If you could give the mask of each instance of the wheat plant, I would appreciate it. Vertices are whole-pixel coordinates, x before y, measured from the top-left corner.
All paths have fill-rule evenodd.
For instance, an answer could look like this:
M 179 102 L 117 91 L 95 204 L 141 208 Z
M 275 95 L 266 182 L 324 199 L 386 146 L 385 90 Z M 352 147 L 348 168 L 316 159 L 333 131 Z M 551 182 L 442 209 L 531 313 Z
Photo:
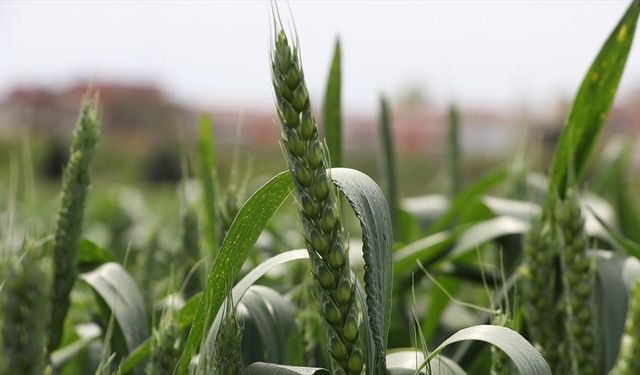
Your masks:
M 313 266 L 313 273 L 317 283 L 317 290 L 322 312 L 326 323 L 329 349 L 332 354 L 334 373 L 361 374 L 363 367 L 362 353 L 358 341 L 359 327 L 360 323 L 355 300 L 355 287 L 350 274 L 348 248 L 340 216 L 337 196 L 327 171 L 328 164 L 323 147 L 319 140 L 317 126 L 312 110 L 304 77 L 297 45 L 291 45 L 284 31 L 280 30 L 275 35 L 275 45 L 271 53 L 273 82 L 278 113 L 282 126 L 282 141 L 293 178 L 299 206 L 300 217 L 304 228 L 306 242 Z
M 61 206 L 59 210 L 53 246 L 53 260 L 54 276 L 51 294 L 51 315 L 49 331 L 49 352 L 59 345 L 62 336 L 64 321 L 70 305 L 69 295 L 76 279 L 78 272 L 78 244 L 81 234 L 85 202 L 89 187 L 89 169 L 98 134 L 97 104 L 95 99 L 85 99 L 73 135 L 69 156 L 69 160 L 64 171 L 61 195 Z

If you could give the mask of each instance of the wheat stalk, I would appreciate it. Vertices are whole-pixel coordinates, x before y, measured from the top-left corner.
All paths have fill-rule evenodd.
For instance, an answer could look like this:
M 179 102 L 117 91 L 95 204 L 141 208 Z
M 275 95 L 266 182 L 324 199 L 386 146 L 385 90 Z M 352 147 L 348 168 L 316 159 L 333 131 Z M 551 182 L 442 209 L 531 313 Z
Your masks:
M 271 55 L 273 82 L 278 114 L 282 125 L 283 143 L 289 166 L 292 174 L 307 246 L 312 264 L 322 314 L 324 318 L 334 373 L 361 374 L 363 367 L 362 354 L 357 341 L 360 323 L 355 301 L 355 285 L 351 278 L 348 257 L 348 250 L 337 203 L 337 194 L 327 173 L 328 161 L 318 137 L 317 125 L 312 112 L 297 46 L 291 46 L 284 31 L 280 30 L 276 34 L 275 47 Z
M 89 185 L 89 168 L 92 155 L 98 136 L 96 101 L 86 99 L 83 104 L 73 135 L 69 159 L 64 171 L 61 195 L 61 206 L 58 214 L 53 251 L 54 280 L 51 296 L 52 307 L 49 331 L 49 351 L 55 349 L 59 344 L 62 337 L 64 322 L 70 303 L 69 296 L 77 275 L 78 251 L 78 244 L 81 233 L 84 207 Z

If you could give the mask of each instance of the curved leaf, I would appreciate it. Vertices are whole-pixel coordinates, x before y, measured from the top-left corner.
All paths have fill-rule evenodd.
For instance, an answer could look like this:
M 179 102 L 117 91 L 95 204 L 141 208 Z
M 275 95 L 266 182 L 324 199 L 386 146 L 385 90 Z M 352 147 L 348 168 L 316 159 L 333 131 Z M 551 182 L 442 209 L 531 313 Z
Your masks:
M 458 342 L 470 340 L 483 341 L 495 346 L 507 354 L 521 375 L 540 375 L 547 374 L 551 375 L 551 371 L 548 365 L 539 352 L 527 341 L 518 333 L 506 327 L 491 325 L 479 325 L 463 329 L 455 333 L 429 354 L 428 361 L 432 360 L 437 355 L 449 345 Z
M 433 234 L 407 245 L 395 251 L 393 255 L 393 272 L 398 278 L 407 276 L 410 272 L 416 268 L 417 260 L 428 266 L 432 262 L 443 256 L 454 243 L 458 235 L 464 231 L 460 230 L 454 231 L 445 231 Z
M 634 0 L 599 52 L 586 74 L 578 91 L 556 148 L 550 174 L 550 189 L 562 198 L 565 196 L 568 177 L 570 173 L 579 178 L 585 168 L 590 153 L 607 118 L 617 90 L 627 59 L 634 35 L 640 7 L 640 1 Z M 545 211 L 549 210 L 553 195 L 548 194 L 545 206 Z
M 301 357 L 304 349 L 302 339 L 297 330 L 294 312 L 295 308 L 290 301 L 271 288 L 257 285 L 253 285 L 245 294 L 236 309 L 238 315 L 244 321 L 245 333 L 243 339 L 243 346 L 252 348 L 257 357 L 251 358 L 244 357 L 250 362 L 265 361 L 273 363 L 292 364 L 288 359 L 297 357 L 294 352 L 299 352 Z M 249 327 L 254 327 L 258 334 L 254 336 L 249 334 Z
M 375 368 L 383 372 L 385 359 L 387 339 L 390 321 L 391 307 L 392 277 L 392 233 L 390 213 L 383 194 L 377 184 L 367 175 L 356 170 L 343 168 L 333 168 L 330 173 L 335 184 L 351 205 L 362 227 L 363 255 L 365 262 L 365 273 L 364 278 L 368 309 L 368 317 L 375 342 Z
M 416 219 L 420 224 L 423 230 L 434 222 L 446 212 L 450 204 L 449 200 L 445 195 L 439 194 L 431 194 L 414 197 L 403 198 L 401 202 L 401 208 Z
M 471 226 L 461 235 L 451 253 L 450 257 L 456 257 L 474 249 L 480 245 L 495 239 L 509 235 L 526 233 L 531 225 L 528 222 L 508 216 L 503 216 L 487 220 Z
M 269 220 L 289 195 L 293 188 L 293 184 L 289 172 L 282 172 L 270 180 L 247 200 L 238 213 L 227 234 L 210 270 L 202 295 L 198 300 L 198 304 L 191 329 L 181 357 L 178 369 L 178 374 L 186 374 L 190 360 L 201 340 L 205 330 L 210 327 L 214 314 L 206 312 L 217 312 L 228 293 L 227 287 L 239 272 L 249 252 L 253 247 L 257 239 Z
M 446 211 L 429 229 L 428 233 L 431 234 L 444 230 L 451 226 L 454 222 L 467 207 L 472 202 L 477 199 L 482 194 L 501 183 L 507 178 L 507 174 L 505 170 L 501 169 L 485 175 L 470 185 L 464 188 L 458 196 L 451 203 Z
M 244 360 L 248 363 L 263 361 L 268 361 L 272 363 L 291 363 L 290 359 L 295 359 L 297 351 L 302 358 L 303 345 L 295 323 L 294 308 L 290 301 L 271 288 L 253 284 L 243 295 L 240 301 L 235 308 L 235 314 L 243 323 L 242 352 Z M 217 320 L 212 326 L 206 341 L 201 349 L 201 360 L 204 353 L 213 353 L 221 320 Z M 204 361 L 199 361 L 198 366 L 202 365 Z M 199 366 L 197 372 L 203 371 Z M 222 312 L 225 309 L 220 309 L 218 315 Z
M 392 375 L 411 374 L 415 374 L 417 369 L 425 362 L 425 358 L 424 353 L 415 349 L 402 349 L 393 351 L 386 356 L 389 373 Z M 466 375 L 466 372 L 456 363 L 452 360 L 444 356 L 438 355 L 430 362 L 432 375 Z
M 92 272 L 81 274 L 80 278 L 90 286 L 111 311 L 113 313 L 118 330 L 122 335 L 128 351 L 131 351 L 146 340 L 149 334 L 147 317 L 142 296 L 138 289 L 136 284 L 132 277 L 118 263 L 110 262 L 104 264 Z
M 482 199 L 482 203 L 488 208 L 497 216 L 509 216 L 524 220 L 529 220 L 539 214 L 541 210 L 537 204 L 531 202 L 508 199 L 490 196 L 484 196 Z
M 245 297 L 245 293 L 251 290 L 250 288 L 255 287 L 253 284 L 268 272 L 278 266 L 293 261 L 301 259 L 308 259 L 309 256 L 307 250 L 302 249 L 300 250 L 292 250 L 275 256 L 266 260 L 253 269 L 241 280 L 234 286 L 232 291 L 233 305 L 240 307 Z M 213 345 L 222 320 L 224 311 L 220 308 L 206 338 L 206 345 Z M 279 361 L 275 355 L 264 359 L 273 362 Z M 256 300 L 245 303 L 245 307 L 252 304 L 256 304 Z M 258 327 L 265 331 L 270 328 L 266 327 Z M 262 337 L 274 336 L 266 334 Z M 286 345 L 279 349 L 284 350 Z M 253 313 L 250 311 L 246 316 Z M 278 348 L 273 348 L 273 350 L 278 350 Z M 277 313 L 274 309 L 273 314 Z M 273 319 L 277 318 L 274 314 Z M 279 303 L 278 300 L 273 303 Z M 257 290 L 260 291 L 259 287 Z
M 60 369 L 80 353 L 84 349 L 101 336 L 102 330 L 99 326 L 93 323 L 77 326 L 76 328 L 79 338 L 73 342 L 63 347 L 58 349 L 51 353 L 50 358 L 51 366 L 57 374 L 60 370 Z
M 304 367 L 288 366 L 268 363 L 260 362 L 256 362 L 247 367 L 242 373 L 244 375 L 331 375 L 328 370 L 320 368 Z
M 597 278 L 597 294 L 599 309 L 598 320 L 602 360 L 607 371 L 613 367 L 619 350 L 620 340 L 624 331 L 624 327 L 629 297 L 634 284 L 640 275 L 640 262 L 635 258 L 600 250 L 591 250 L 590 255 L 596 260 Z
M 232 291 L 234 305 L 238 305 L 245 292 L 260 278 L 275 267 L 291 261 L 302 259 L 308 259 L 308 251 L 304 250 L 292 250 L 275 256 L 264 261 L 254 268 L 238 282 Z M 181 330 L 187 328 L 193 322 L 197 309 L 201 293 L 199 293 L 190 298 L 180 310 L 177 315 L 177 324 Z M 130 371 L 135 365 L 148 355 L 150 347 L 150 342 L 148 339 L 126 358 L 120 368 L 123 373 Z M 222 316 L 222 311 L 220 308 L 209 332 L 209 336 L 216 336 Z
M 117 261 L 116 260 L 112 253 L 89 240 L 85 238 L 82 238 L 79 243 L 78 253 L 79 259 L 79 267 L 81 270 L 88 271 L 104 263 Z

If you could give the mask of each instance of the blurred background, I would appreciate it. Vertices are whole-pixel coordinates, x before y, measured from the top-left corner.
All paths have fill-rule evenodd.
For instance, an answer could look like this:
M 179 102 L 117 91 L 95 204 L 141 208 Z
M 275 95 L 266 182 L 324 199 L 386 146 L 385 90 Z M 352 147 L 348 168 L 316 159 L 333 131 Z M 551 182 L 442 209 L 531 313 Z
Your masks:
M 102 134 L 93 172 L 95 189 L 105 189 L 118 184 L 172 185 L 181 178 L 181 158 L 192 153 L 201 112 L 212 114 L 220 180 L 228 180 L 234 149 L 243 161 L 238 167 L 250 169 L 253 177 L 272 175 L 286 167 L 278 144 L 279 128 L 275 121 L 268 57 L 272 28 L 269 2 L 238 1 L 42 2 L 0 2 L 0 180 L 9 176 L 12 156 L 30 151 L 39 188 L 57 187 L 80 101 L 90 84 L 99 91 L 102 111 Z M 284 23 L 297 31 L 301 43 L 303 64 L 314 106 L 320 121 L 322 100 L 335 41 L 339 36 L 342 46 L 344 131 L 346 164 L 377 177 L 378 121 L 378 99 L 383 93 L 391 102 L 400 186 L 405 197 L 442 187 L 440 173 L 445 162 L 447 107 L 457 103 L 462 115 L 461 137 L 466 176 L 469 180 L 488 168 L 514 158 L 526 147 L 541 172 L 546 172 L 548 150 L 554 146 L 573 96 L 588 66 L 629 2 L 625 1 L 488 2 L 464 1 L 420 2 L 292 1 L 279 4 Z M 640 129 L 640 44 L 635 42 L 606 131 L 605 143 L 616 137 L 635 139 Z

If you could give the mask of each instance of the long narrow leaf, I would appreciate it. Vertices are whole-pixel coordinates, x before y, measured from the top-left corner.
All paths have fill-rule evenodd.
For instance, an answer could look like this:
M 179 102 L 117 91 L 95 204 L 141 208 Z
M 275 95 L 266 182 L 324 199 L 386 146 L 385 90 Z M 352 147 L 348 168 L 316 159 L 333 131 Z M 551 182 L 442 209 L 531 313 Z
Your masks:
M 234 287 L 232 291 L 233 299 L 233 305 L 238 305 L 245 292 L 259 279 L 272 269 L 283 264 L 300 259 L 308 259 L 308 252 L 305 250 L 292 250 L 277 255 L 264 261 L 254 268 L 239 281 Z M 201 293 L 199 293 L 190 298 L 180 310 L 177 315 L 177 323 L 180 330 L 185 329 L 191 325 L 195 317 Z M 120 371 L 125 374 L 149 354 L 150 345 L 150 341 L 148 340 L 133 351 L 120 366 Z M 209 336 L 215 337 L 223 312 L 220 308 L 209 332 Z
M 212 121 L 209 115 L 201 115 L 198 142 L 198 176 L 201 186 L 201 192 L 203 201 L 204 219 L 204 233 L 206 242 L 213 259 L 217 252 L 217 231 L 216 188 L 214 176 L 214 166 L 215 166 L 213 145 L 212 140 Z
M 624 69 L 635 32 L 638 16 L 640 12 L 640 1 L 634 0 L 603 46 L 586 74 L 578 91 L 567 119 L 555 152 L 550 175 L 550 184 L 553 191 L 563 198 L 567 187 L 567 180 L 570 173 L 575 174 L 577 179 L 583 173 L 591 151 L 606 120 L 617 90 Z M 545 207 L 545 213 L 549 210 L 553 195 L 548 195 Z
M 326 375 L 331 374 L 328 370 L 320 368 L 304 367 L 288 366 L 276 364 L 260 362 L 257 362 L 252 364 L 243 371 L 243 375 Z
M 428 361 L 432 360 L 437 355 L 443 351 L 447 346 L 458 342 L 470 340 L 483 341 L 495 346 L 507 354 L 521 375 L 551 375 L 551 371 L 547 363 L 538 351 L 518 333 L 506 327 L 491 325 L 479 325 L 460 330 L 451 336 L 429 354 Z
M 90 286 L 109 308 L 114 315 L 118 330 L 122 335 L 128 351 L 132 350 L 146 340 L 149 335 L 149 331 L 147 317 L 142 296 L 133 278 L 117 263 L 112 262 L 104 264 L 92 272 L 81 274 L 80 278 Z
M 342 126 L 341 103 L 341 48 L 340 41 L 338 38 L 335 45 L 333 58 L 327 84 L 324 101 L 324 117 L 323 115 L 325 136 L 330 155 L 330 163 L 331 167 L 338 167 L 342 166 Z
M 598 319 L 601 356 L 606 371 L 610 370 L 613 366 L 619 350 L 620 342 L 623 333 L 630 292 L 635 282 L 640 275 L 640 261 L 635 258 L 609 252 L 597 250 L 591 250 L 589 254 L 595 259 L 597 272 L 597 294 L 599 310 Z
M 459 195 L 455 198 L 444 215 L 443 215 L 429 228 L 428 233 L 431 234 L 442 231 L 451 226 L 455 219 L 459 217 L 469 204 L 475 200 L 480 199 L 480 196 L 492 188 L 503 182 L 507 178 L 507 174 L 505 170 L 501 169 L 485 175 L 472 184 L 463 189 Z
M 383 373 L 386 369 L 385 363 L 386 347 L 390 322 L 392 282 L 392 230 L 389 210 L 382 192 L 376 183 L 365 174 L 356 170 L 344 168 L 335 168 L 330 171 L 334 183 L 345 197 L 353 209 L 362 227 L 363 255 L 365 262 L 365 274 L 364 278 L 369 321 L 376 349 L 374 360 L 377 373 Z
M 387 101 L 383 96 L 380 100 L 380 112 L 379 127 L 380 137 L 382 144 L 382 174 L 385 178 L 386 195 L 394 228 L 394 238 L 397 238 L 399 233 L 398 229 L 399 205 L 399 196 L 395 162 L 395 155 L 393 135 L 391 120 L 391 116 Z
M 227 288 L 229 281 L 235 279 L 254 244 L 269 220 L 289 195 L 293 188 L 292 180 L 288 172 L 283 172 L 273 178 L 259 189 L 241 208 L 230 228 L 210 271 L 202 296 L 199 300 L 192 326 L 179 363 L 178 374 L 187 374 L 189 362 L 205 332 L 210 326 L 216 313 L 220 307 L 228 292 Z

